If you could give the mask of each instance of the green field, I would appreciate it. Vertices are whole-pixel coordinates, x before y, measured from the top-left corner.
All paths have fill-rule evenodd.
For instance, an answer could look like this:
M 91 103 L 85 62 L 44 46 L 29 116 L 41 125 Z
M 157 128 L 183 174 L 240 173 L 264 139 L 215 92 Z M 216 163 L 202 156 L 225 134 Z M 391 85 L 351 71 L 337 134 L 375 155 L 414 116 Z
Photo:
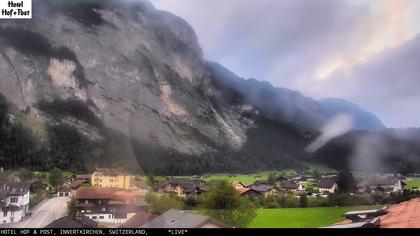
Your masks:
M 253 219 L 248 228 L 316 228 L 330 225 L 345 220 L 342 216 L 345 213 L 349 211 L 359 210 L 374 209 L 380 208 L 382 206 L 358 206 L 354 207 L 331 207 L 309 208 L 291 208 L 269 209 L 261 209 L 257 210 L 257 216 Z
M 258 180 L 267 180 L 268 175 L 271 173 L 276 173 L 283 176 L 291 176 L 295 174 L 295 171 L 291 169 L 284 169 L 286 170 L 276 171 L 266 171 L 248 174 L 219 173 L 207 174 L 203 174 L 201 179 L 205 181 L 216 180 L 220 180 L 239 181 L 245 183 L 252 183 Z M 193 176 L 174 176 L 172 177 L 179 178 L 190 178 Z M 157 180 L 161 180 L 165 178 L 166 177 L 160 176 L 156 176 L 155 179 Z
M 404 181 L 407 185 L 406 184 L 405 189 L 411 190 L 412 189 L 416 187 L 419 189 L 420 189 L 420 178 L 409 178 L 405 181 Z

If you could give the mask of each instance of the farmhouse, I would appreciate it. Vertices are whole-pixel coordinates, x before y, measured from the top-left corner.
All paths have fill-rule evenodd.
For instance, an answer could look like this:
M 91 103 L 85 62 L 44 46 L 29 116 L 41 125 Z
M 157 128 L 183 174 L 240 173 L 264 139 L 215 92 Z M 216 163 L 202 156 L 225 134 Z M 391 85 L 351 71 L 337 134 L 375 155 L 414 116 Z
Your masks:
M 296 176 L 291 179 L 293 181 L 296 183 L 297 183 L 302 185 L 306 183 L 307 181 L 315 179 L 312 177 L 314 176 L 308 175 L 298 175 L 300 176 Z
M 190 212 L 172 209 L 157 217 L 148 222 L 149 223 L 144 224 L 142 228 L 233 228 L 230 226 L 215 220 L 209 217 L 209 216 L 194 214 Z
M 274 186 L 268 185 L 258 185 L 253 187 L 252 186 L 252 190 L 258 192 L 266 197 L 271 196 L 277 196 L 280 192 L 280 190 Z
M 75 190 L 81 187 L 81 185 L 89 183 L 87 180 L 81 179 L 76 179 L 71 183 L 70 188 L 73 190 Z
M 76 211 L 95 221 L 103 223 L 123 223 L 132 217 L 139 211 L 140 207 L 138 204 L 138 193 L 129 192 L 114 188 L 80 188 L 75 192 L 74 196 L 76 203 Z
M 91 185 L 96 187 L 111 188 L 118 188 L 127 189 L 130 187 L 130 183 L 134 177 L 134 176 L 128 174 L 123 168 L 119 168 L 107 169 L 98 168 L 95 172 L 92 173 L 91 178 Z
M 0 223 L 8 223 L 17 222 L 21 220 L 25 216 L 29 209 L 30 190 L 31 182 L 18 182 L 4 181 L 0 181 L 0 205 L 2 212 L 0 219 Z
M 241 182 L 236 181 L 235 180 L 232 184 L 235 189 L 238 190 L 245 188 L 246 188 L 247 185 Z
M 361 192 L 388 192 L 386 193 L 395 192 L 402 192 L 405 184 L 401 179 L 396 177 L 390 176 L 384 176 L 372 175 L 360 181 L 357 185 L 358 191 Z
M 163 192 L 176 194 L 177 196 L 184 197 L 188 195 L 201 195 L 207 192 L 208 192 L 208 187 L 202 180 L 192 179 L 174 178 L 167 181 L 162 181 L 158 183 L 158 192 Z
M 319 191 L 319 192 L 323 193 L 327 192 L 330 193 L 334 193 L 338 190 L 338 186 L 336 182 L 336 178 L 334 177 L 328 177 L 326 178 L 322 178 L 319 182 L 317 186 Z
M 294 182 L 294 181 L 289 180 L 285 180 L 280 183 L 280 189 L 284 190 L 285 191 L 294 191 L 299 190 L 301 185 Z
M 248 197 L 255 197 L 263 195 L 259 192 L 253 189 L 249 188 L 243 188 L 239 190 L 237 191 L 239 191 L 241 196 Z

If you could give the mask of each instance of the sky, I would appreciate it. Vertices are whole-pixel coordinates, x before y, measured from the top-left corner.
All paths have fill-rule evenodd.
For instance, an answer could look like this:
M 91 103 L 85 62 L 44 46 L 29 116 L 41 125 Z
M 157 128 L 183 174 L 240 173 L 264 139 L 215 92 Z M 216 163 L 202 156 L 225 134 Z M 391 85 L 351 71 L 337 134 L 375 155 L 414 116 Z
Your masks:
M 304 95 L 315 99 L 330 98 L 342 98 L 348 100 L 377 115 L 387 127 L 403 128 L 408 127 L 420 127 L 420 60 L 420 1 L 415 0 L 239 0 L 150 0 L 157 8 L 169 11 L 187 20 L 195 30 L 207 60 L 218 62 L 242 77 L 270 81 L 273 85 L 300 91 Z

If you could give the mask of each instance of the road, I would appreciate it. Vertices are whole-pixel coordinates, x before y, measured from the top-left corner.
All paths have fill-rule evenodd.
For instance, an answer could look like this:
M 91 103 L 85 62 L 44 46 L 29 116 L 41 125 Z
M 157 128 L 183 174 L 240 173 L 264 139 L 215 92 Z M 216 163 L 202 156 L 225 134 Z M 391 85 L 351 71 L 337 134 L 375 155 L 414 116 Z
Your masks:
M 12 228 L 42 228 L 46 226 L 55 220 L 60 218 L 66 215 L 68 210 L 67 205 L 70 199 L 67 197 L 56 197 L 46 201 L 40 206 L 32 210 L 32 215 L 30 218 L 23 221 L 10 224 L 7 224 L 7 227 Z

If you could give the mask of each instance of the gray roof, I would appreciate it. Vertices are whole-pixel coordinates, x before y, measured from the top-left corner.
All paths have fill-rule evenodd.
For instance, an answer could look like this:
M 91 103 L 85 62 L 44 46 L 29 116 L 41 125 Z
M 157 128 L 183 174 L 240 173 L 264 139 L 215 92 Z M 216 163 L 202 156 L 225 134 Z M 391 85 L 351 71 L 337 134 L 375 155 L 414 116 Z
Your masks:
M 143 228 L 198 228 L 209 222 L 218 223 L 212 220 L 209 216 L 194 214 L 190 212 L 180 210 L 172 209 L 155 218 L 144 225 L 143 224 Z M 220 225 L 222 228 L 223 226 L 221 223 Z
M 297 189 L 299 187 L 298 184 L 297 184 L 294 182 L 290 180 L 286 180 L 282 181 L 280 185 L 281 185 L 282 188 L 289 189 Z
M 32 184 L 32 182 L 23 182 L 5 181 L 0 181 L 0 197 L 4 198 L 5 197 L 12 195 L 22 195 L 26 194 L 29 190 L 29 189 Z
M 365 187 L 383 185 L 394 185 L 401 181 L 399 178 L 387 176 L 370 176 L 366 178 L 359 182 L 358 187 Z
M 330 177 L 328 178 L 324 178 L 320 180 L 318 184 L 318 188 L 324 188 L 328 189 L 334 187 L 332 186 L 336 183 L 336 179 L 334 178 L 330 178 Z
M 271 185 L 258 185 L 251 188 L 252 189 L 258 192 L 266 192 L 271 190 L 275 187 Z

